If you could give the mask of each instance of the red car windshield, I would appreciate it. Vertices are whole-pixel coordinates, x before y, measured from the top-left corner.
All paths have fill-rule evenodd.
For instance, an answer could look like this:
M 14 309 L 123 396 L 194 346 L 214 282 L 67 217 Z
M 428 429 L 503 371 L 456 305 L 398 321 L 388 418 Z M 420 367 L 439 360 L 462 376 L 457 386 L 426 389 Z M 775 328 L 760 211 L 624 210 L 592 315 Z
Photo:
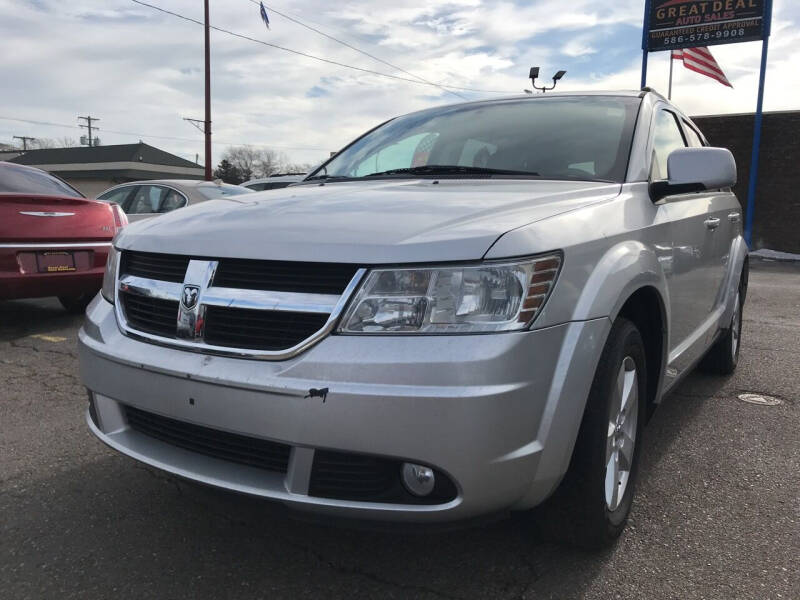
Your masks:
M 80 198 L 85 198 L 82 194 L 62 180 L 39 169 L 7 163 L 0 163 L 0 193 L 21 193 L 35 195 L 53 195 Z

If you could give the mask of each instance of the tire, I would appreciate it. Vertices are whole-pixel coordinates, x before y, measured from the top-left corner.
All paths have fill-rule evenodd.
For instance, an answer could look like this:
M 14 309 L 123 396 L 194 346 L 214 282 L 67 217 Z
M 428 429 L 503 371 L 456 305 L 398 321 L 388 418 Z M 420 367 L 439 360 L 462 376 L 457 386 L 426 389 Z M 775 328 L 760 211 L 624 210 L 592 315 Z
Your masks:
M 596 551 L 613 544 L 625 527 L 632 504 L 638 472 L 640 451 L 643 439 L 643 427 L 646 417 L 646 359 L 642 338 L 634 323 L 620 317 L 614 323 L 598 364 L 568 471 L 558 489 L 535 513 L 535 521 L 540 532 L 554 541 L 565 542 Z
M 81 314 L 85 312 L 86 308 L 93 298 L 94 294 L 85 293 L 77 296 L 59 296 L 58 299 L 64 309 L 73 314 Z
M 729 325 L 710 349 L 699 365 L 700 370 L 709 374 L 728 375 L 733 373 L 737 367 L 741 343 L 741 336 L 743 299 L 745 294 L 744 279 L 742 279 L 738 288 L 734 302 L 734 310 Z

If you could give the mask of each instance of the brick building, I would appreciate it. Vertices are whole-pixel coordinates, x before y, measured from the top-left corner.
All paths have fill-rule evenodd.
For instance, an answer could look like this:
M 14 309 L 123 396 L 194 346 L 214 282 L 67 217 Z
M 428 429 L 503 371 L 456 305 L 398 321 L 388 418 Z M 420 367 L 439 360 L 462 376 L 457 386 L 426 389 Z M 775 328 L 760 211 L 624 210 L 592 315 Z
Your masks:
M 754 212 L 753 249 L 767 248 L 785 252 L 800 253 L 800 111 L 764 112 L 757 187 Z M 734 190 L 745 209 L 746 207 L 754 123 L 754 113 L 692 117 L 712 145 L 729 148 L 734 155 L 738 168 L 738 182 Z

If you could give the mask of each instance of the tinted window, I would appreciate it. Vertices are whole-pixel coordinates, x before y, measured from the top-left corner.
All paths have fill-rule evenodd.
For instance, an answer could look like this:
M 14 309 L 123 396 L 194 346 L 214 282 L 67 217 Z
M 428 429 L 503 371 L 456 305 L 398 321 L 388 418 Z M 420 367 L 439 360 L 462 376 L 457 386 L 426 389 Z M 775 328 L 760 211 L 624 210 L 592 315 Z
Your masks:
M 688 142 L 690 147 L 700 147 L 704 146 L 704 145 L 699 135 L 694 128 L 685 121 L 684 122 L 684 131 L 687 137 Z
M 23 193 L 45 195 L 54 195 L 83 198 L 84 196 L 65 182 L 41 170 L 9 164 L 0 165 L 0 192 Z
M 674 150 L 687 147 L 679 127 L 675 115 L 671 112 L 664 110 L 659 110 L 656 116 L 653 143 L 653 153 L 651 169 L 651 178 L 654 180 L 662 180 L 667 179 L 668 175 L 667 168 L 667 162 L 669 154 Z
M 175 190 L 170 188 L 163 188 L 162 198 L 158 210 L 159 213 L 166 213 L 186 205 L 186 200 L 184 196 Z
M 97 197 L 98 200 L 102 200 L 108 202 L 113 202 L 122 206 L 127 198 L 134 190 L 136 186 L 126 186 L 106 192 Z
M 156 185 L 142 185 L 137 188 L 135 193 L 126 203 L 123 207 L 124 211 L 128 214 L 148 214 L 157 213 L 159 208 L 162 195 L 167 189 Z
M 640 102 L 640 98 L 603 96 L 540 97 L 480 103 L 432 109 L 397 118 L 373 130 L 334 157 L 323 169 L 311 176 L 361 177 L 389 170 L 431 165 L 478 167 L 518 171 L 553 179 L 588 178 L 622 181 L 625 175 L 633 128 Z

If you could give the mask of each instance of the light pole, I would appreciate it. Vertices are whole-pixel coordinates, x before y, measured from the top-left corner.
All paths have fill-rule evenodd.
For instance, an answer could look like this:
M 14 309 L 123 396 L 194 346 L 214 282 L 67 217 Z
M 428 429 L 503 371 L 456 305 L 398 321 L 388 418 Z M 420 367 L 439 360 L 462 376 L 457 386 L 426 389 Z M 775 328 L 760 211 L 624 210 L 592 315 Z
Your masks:
M 205 59 L 205 116 L 204 123 L 205 145 L 205 178 L 208 182 L 212 180 L 211 147 L 211 110 L 210 87 L 210 41 L 209 18 L 209 0 L 205 0 L 204 5 L 205 45 L 204 49 Z
M 555 88 L 558 81 L 562 79 L 566 72 L 565 70 L 561 70 L 557 71 L 553 78 L 553 85 L 549 87 L 545 86 L 540 87 L 536 86 L 535 81 L 539 75 L 539 67 L 532 67 L 529 73 L 529 77 L 532 81 L 532 85 L 534 89 L 539 90 L 544 93 Z

